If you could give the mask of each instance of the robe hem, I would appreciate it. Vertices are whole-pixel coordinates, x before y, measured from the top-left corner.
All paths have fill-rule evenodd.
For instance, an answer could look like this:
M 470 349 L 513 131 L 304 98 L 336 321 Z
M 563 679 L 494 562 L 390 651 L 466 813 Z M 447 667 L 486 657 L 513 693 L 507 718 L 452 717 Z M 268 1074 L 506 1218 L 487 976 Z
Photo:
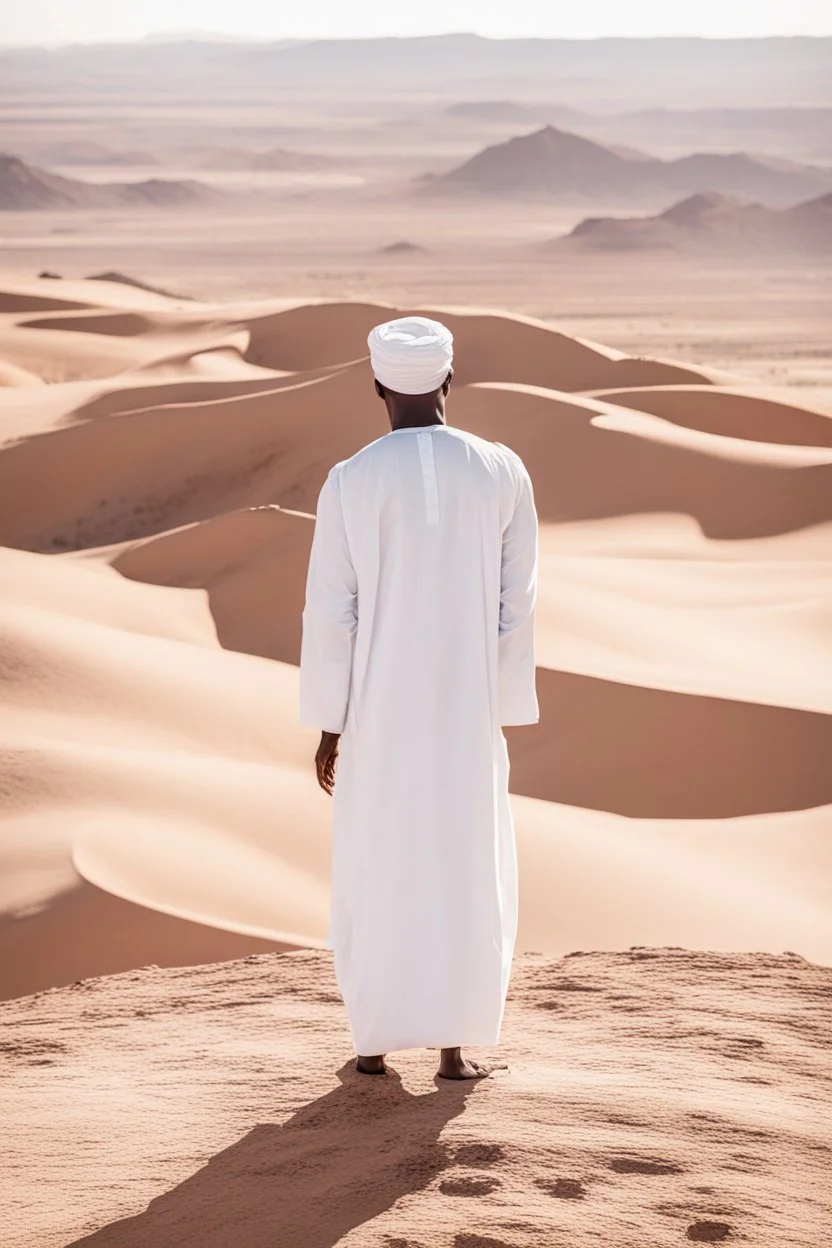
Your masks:
M 369 1056 L 420 1049 L 435 1049 L 464 1047 L 484 1047 L 491 1048 L 499 1046 L 499 1033 L 491 1032 L 486 1036 L 455 1037 L 452 1042 L 447 1036 L 441 1038 L 428 1037 L 402 1042 L 401 1039 L 380 1044 L 376 1038 L 369 1047 L 360 1048 L 356 1043 L 355 1050 L 359 1055 Z

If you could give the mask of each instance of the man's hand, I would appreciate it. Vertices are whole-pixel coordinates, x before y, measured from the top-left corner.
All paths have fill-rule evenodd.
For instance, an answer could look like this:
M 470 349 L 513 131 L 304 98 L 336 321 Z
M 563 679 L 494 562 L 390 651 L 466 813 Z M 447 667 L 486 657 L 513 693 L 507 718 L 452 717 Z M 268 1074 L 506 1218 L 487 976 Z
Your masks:
M 332 796 L 334 791 L 336 764 L 339 752 L 340 734 L 324 731 L 315 757 L 315 762 L 318 781 L 321 787 L 328 795 Z

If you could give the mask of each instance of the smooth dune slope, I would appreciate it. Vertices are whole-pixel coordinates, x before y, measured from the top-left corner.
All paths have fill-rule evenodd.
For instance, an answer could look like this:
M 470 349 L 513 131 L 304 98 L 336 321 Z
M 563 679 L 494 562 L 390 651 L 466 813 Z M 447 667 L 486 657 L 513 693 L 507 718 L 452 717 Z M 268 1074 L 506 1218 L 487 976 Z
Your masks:
M 608 377 L 611 384 L 648 385 L 687 381 L 708 381 L 704 373 L 671 362 L 631 358 L 618 351 L 559 333 L 546 323 L 522 316 L 481 312 L 475 309 L 414 309 L 416 315 L 441 316 L 455 336 L 455 375 L 458 385 L 476 381 L 515 381 L 567 390 L 585 389 L 604 384 L 597 379 Z M 366 338 L 373 325 L 397 314 L 397 309 L 385 304 L 325 303 L 291 308 L 246 319 L 252 339 L 246 356 L 254 363 L 280 368 L 314 368 L 366 357 Z
M 621 390 L 597 390 L 592 396 L 650 413 L 686 427 L 719 435 L 775 444 L 823 447 L 832 447 L 832 418 L 822 411 L 774 400 L 761 391 L 746 393 L 717 386 L 679 385 L 663 385 L 646 388 L 631 387 Z
M 326 929 L 329 808 L 311 772 L 315 735 L 296 724 L 300 614 L 317 494 L 330 466 L 386 430 L 364 357 L 367 328 L 395 309 L 380 304 L 202 305 L 114 283 L 41 281 L 11 287 L 0 306 L 0 337 L 12 366 L 35 379 L 0 389 L 0 682 L 2 918 L 0 989 L 7 997 L 151 962 L 181 966 L 289 942 L 320 944 Z M 827 416 L 793 402 L 665 362 L 631 358 L 523 318 L 465 310 L 439 311 L 456 335 L 457 361 L 449 421 L 515 448 L 531 469 L 542 526 L 538 648 L 541 725 L 511 732 L 512 774 L 523 885 L 520 946 L 558 955 L 575 947 L 656 944 L 783 950 L 830 961 L 830 621 L 832 617 L 832 449 Z

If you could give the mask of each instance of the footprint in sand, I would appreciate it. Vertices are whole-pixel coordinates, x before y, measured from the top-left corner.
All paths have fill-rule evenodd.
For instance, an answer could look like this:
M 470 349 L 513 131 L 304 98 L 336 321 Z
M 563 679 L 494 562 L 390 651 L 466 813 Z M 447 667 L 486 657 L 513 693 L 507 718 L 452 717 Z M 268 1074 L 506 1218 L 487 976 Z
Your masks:
M 473 1167 L 485 1166 L 494 1164 L 504 1158 L 504 1150 L 499 1144 L 473 1143 L 459 1148 L 456 1153 L 454 1159 L 455 1164 Z
M 623 1157 L 614 1159 L 610 1163 L 610 1169 L 617 1173 L 624 1174 L 663 1175 L 682 1174 L 684 1169 L 673 1163 Z
M 499 1179 L 491 1176 L 468 1176 L 452 1179 L 447 1179 L 442 1181 L 439 1186 L 443 1194 L 456 1196 L 473 1197 L 487 1195 L 501 1186 Z
M 562 1199 L 583 1199 L 586 1194 L 586 1189 L 580 1180 L 569 1178 L 559 1178 L 552 1180 L 536 1180 L 536 1185 L 551 1196 Z
M 716 1221 L 697 1221 L 688 1227 L 686 1234 L 688 1239 L 697 1242 L 706 1242 L 711 1243 L 724 1241 L 731 1235 L 731 1229 L 728 1224 Z
M 505 1241 L 475 1234 L 466 1233 L 462 1233 L 455 1236 L 453 1248 L 514 1248 L 514 1246 Z

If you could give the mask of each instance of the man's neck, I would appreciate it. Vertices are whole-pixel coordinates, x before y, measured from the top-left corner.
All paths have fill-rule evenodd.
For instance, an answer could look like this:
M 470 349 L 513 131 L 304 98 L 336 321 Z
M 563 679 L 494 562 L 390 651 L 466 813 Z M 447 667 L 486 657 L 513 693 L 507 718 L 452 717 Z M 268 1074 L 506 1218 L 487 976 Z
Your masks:
M 412 397 L 397 395 L 388 407 L 391 427 L 394 431 L 399 429 L 428 427 L 445 423 L 444 402 L 434 396 L 416 396 Z
M 410 418 L 398 420 L 392 424 L 392 431 L 409 428 L 425 428 L 437 425 L 443 425 L 447 422 L 442 418 L 434 415 L 433 418 L 423 419 Z

